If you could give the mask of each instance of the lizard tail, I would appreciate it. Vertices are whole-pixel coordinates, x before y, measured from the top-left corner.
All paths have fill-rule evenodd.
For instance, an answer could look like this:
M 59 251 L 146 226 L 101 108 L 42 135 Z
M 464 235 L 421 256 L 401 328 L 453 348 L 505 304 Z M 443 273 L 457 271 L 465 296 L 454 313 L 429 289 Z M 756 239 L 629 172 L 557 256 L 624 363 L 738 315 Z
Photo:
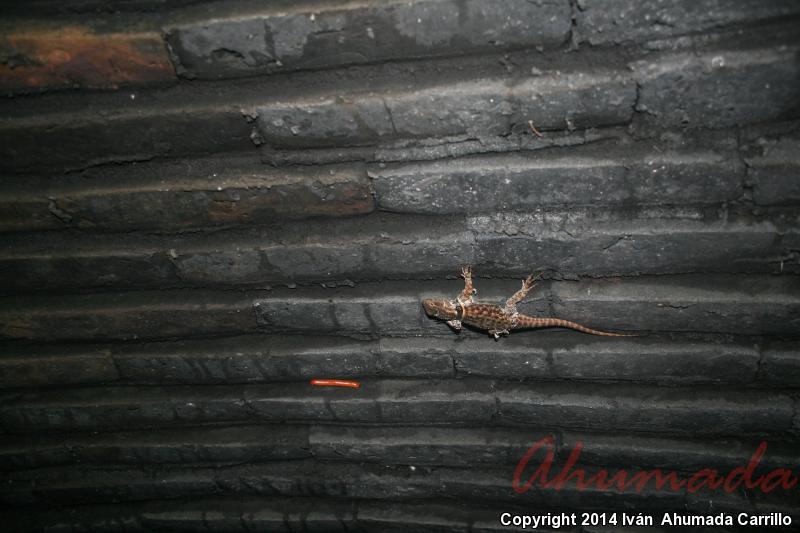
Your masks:
M 567 328 L 594 335 L 603 336 L 625 337 L 638 336 L 633 334 L 626 334 L 606 332 L 595 330 L 567 320 L 556 318 L 537 318 L 519 314 L 515 328 L 534 328 L 557 327 Z

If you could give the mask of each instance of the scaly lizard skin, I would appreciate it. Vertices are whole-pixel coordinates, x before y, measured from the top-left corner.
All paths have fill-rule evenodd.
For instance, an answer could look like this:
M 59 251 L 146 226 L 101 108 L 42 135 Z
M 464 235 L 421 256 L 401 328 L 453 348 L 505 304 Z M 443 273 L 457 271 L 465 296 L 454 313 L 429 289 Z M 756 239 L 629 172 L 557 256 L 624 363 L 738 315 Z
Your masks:
M 510 330 L 528 328 L 557 327 L 567 328 L 594 335 L 605 336 L 636 336 L 627 334 L 613 333 L 594 330 L 573 322 L 557 318 L 538 318 L 520 314 L 517 310 L 517 304 L 523 300 L 536 283 L 538 276 L 530 276 L 522 282 L 522 288 L 507 300 L 503 308 L 497 305 L 474 303 L 473 296 L 477 291 L 473 288 L 471 267 L 466 266 L 461 269 L 465 283 L 464 289 L 454 300 L 440 299 L 424 299 L 422 304 L 427 314 L 436 319 L 445 320 L 447 324 L 457 331 L 461 330 L 463 323 L 485 330 L 496 339 L 503 335 L 509 334 Z

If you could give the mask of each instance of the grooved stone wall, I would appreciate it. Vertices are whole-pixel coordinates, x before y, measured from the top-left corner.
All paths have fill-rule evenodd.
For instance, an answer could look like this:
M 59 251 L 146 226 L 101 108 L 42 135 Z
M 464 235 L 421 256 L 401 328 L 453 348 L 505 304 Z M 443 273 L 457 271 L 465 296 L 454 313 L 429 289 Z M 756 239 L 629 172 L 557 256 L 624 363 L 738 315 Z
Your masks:
M 476 0 L 238 1 L 204 0 L 35 0 L 0 5 L 0 446 L 0 512 L 9 531 L 506 531 L 500 513 L 644 512 L 784 514 L 800 524 L 797 485 L 769 490 L 651 483 L 603 488 L 573 477 L 564 484 L 513 489 L 514 469 L 533 442 L 550 442 L 554 475 L 574 453 L 586 478 L 659 469 L 684 479 L 709 468 L 724 477 L 767 444 L 753 477 L 780 470 L 800 477 L 800 313 L 800 4 L 793 1 Z M 423 313 L 422 298 L 453 298 L 464 285 L 457 275 L 464 264 L 474 266 L 478 300 L 501 304 L 532 271 L 543 278 L 519 308 L 526 315 L 558 317 L 637 336 L 609 338 L 562 330 L 520 331 L 498 341 L 468 327 L 458 334 Z M 639 532 L 636 527 L 575 525 L 557 529 L 574 533 Z M 359 389 L 312 387 L 314 377 L 357 380 Z M 523 485 L 545 453 L 541 449 L 519 479 Z M 755 531 L 725 526 L 702 531 Z

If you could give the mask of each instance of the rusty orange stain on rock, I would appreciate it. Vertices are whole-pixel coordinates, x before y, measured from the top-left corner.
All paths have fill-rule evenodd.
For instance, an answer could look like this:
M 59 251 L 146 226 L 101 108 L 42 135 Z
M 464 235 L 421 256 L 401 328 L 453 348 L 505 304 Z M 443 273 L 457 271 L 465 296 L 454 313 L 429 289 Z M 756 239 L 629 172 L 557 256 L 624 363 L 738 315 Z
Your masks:
M 95 33 L 88 27 L 71 26 L 54 30 L 28 29 L 15 30 L 0 35 L 0 90 L 10 92 L 69 87 L 104 88 L 116 88 L 122 85 L 133 85 L 176 80 L 176 74 L 161 36 L 158 32 L 112 33 Z
M 312 191 L 308 183 L 301 182 L 276 185 L 269 188 L 239 189 L 227 189 L 222 192 L 212 192 L 208 194 L 207 216 L 209 221 L 215 223 L 238 222 L 248 220 L 275 217 L 288 219 L 312 216 L 344 216 L 371 213 L 375 209 L 374 200 L 367 183 L 351 182 L 335 182 L 323 188 L 326 195 L 324 199 Z M 234 200 L 229 196 L 229 192 L 236 192 L 238 196 Z

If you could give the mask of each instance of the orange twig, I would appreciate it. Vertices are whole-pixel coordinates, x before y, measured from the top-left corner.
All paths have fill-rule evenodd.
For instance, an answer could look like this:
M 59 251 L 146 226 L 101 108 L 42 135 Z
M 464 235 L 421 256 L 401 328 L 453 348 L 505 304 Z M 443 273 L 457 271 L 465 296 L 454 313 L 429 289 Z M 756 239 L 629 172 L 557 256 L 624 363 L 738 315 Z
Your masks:
M 314 386 L 328 386 L 339 387 L 360 388 L 360 383 L 356 381 L 345 380 L 331 379 L 313 379 L 309 382 Z
M 532 120 L 528 120 L 528 125 L 532 133 L 538 137 L 541 138 L 542 136 L 541 132 L 536 128 Z

